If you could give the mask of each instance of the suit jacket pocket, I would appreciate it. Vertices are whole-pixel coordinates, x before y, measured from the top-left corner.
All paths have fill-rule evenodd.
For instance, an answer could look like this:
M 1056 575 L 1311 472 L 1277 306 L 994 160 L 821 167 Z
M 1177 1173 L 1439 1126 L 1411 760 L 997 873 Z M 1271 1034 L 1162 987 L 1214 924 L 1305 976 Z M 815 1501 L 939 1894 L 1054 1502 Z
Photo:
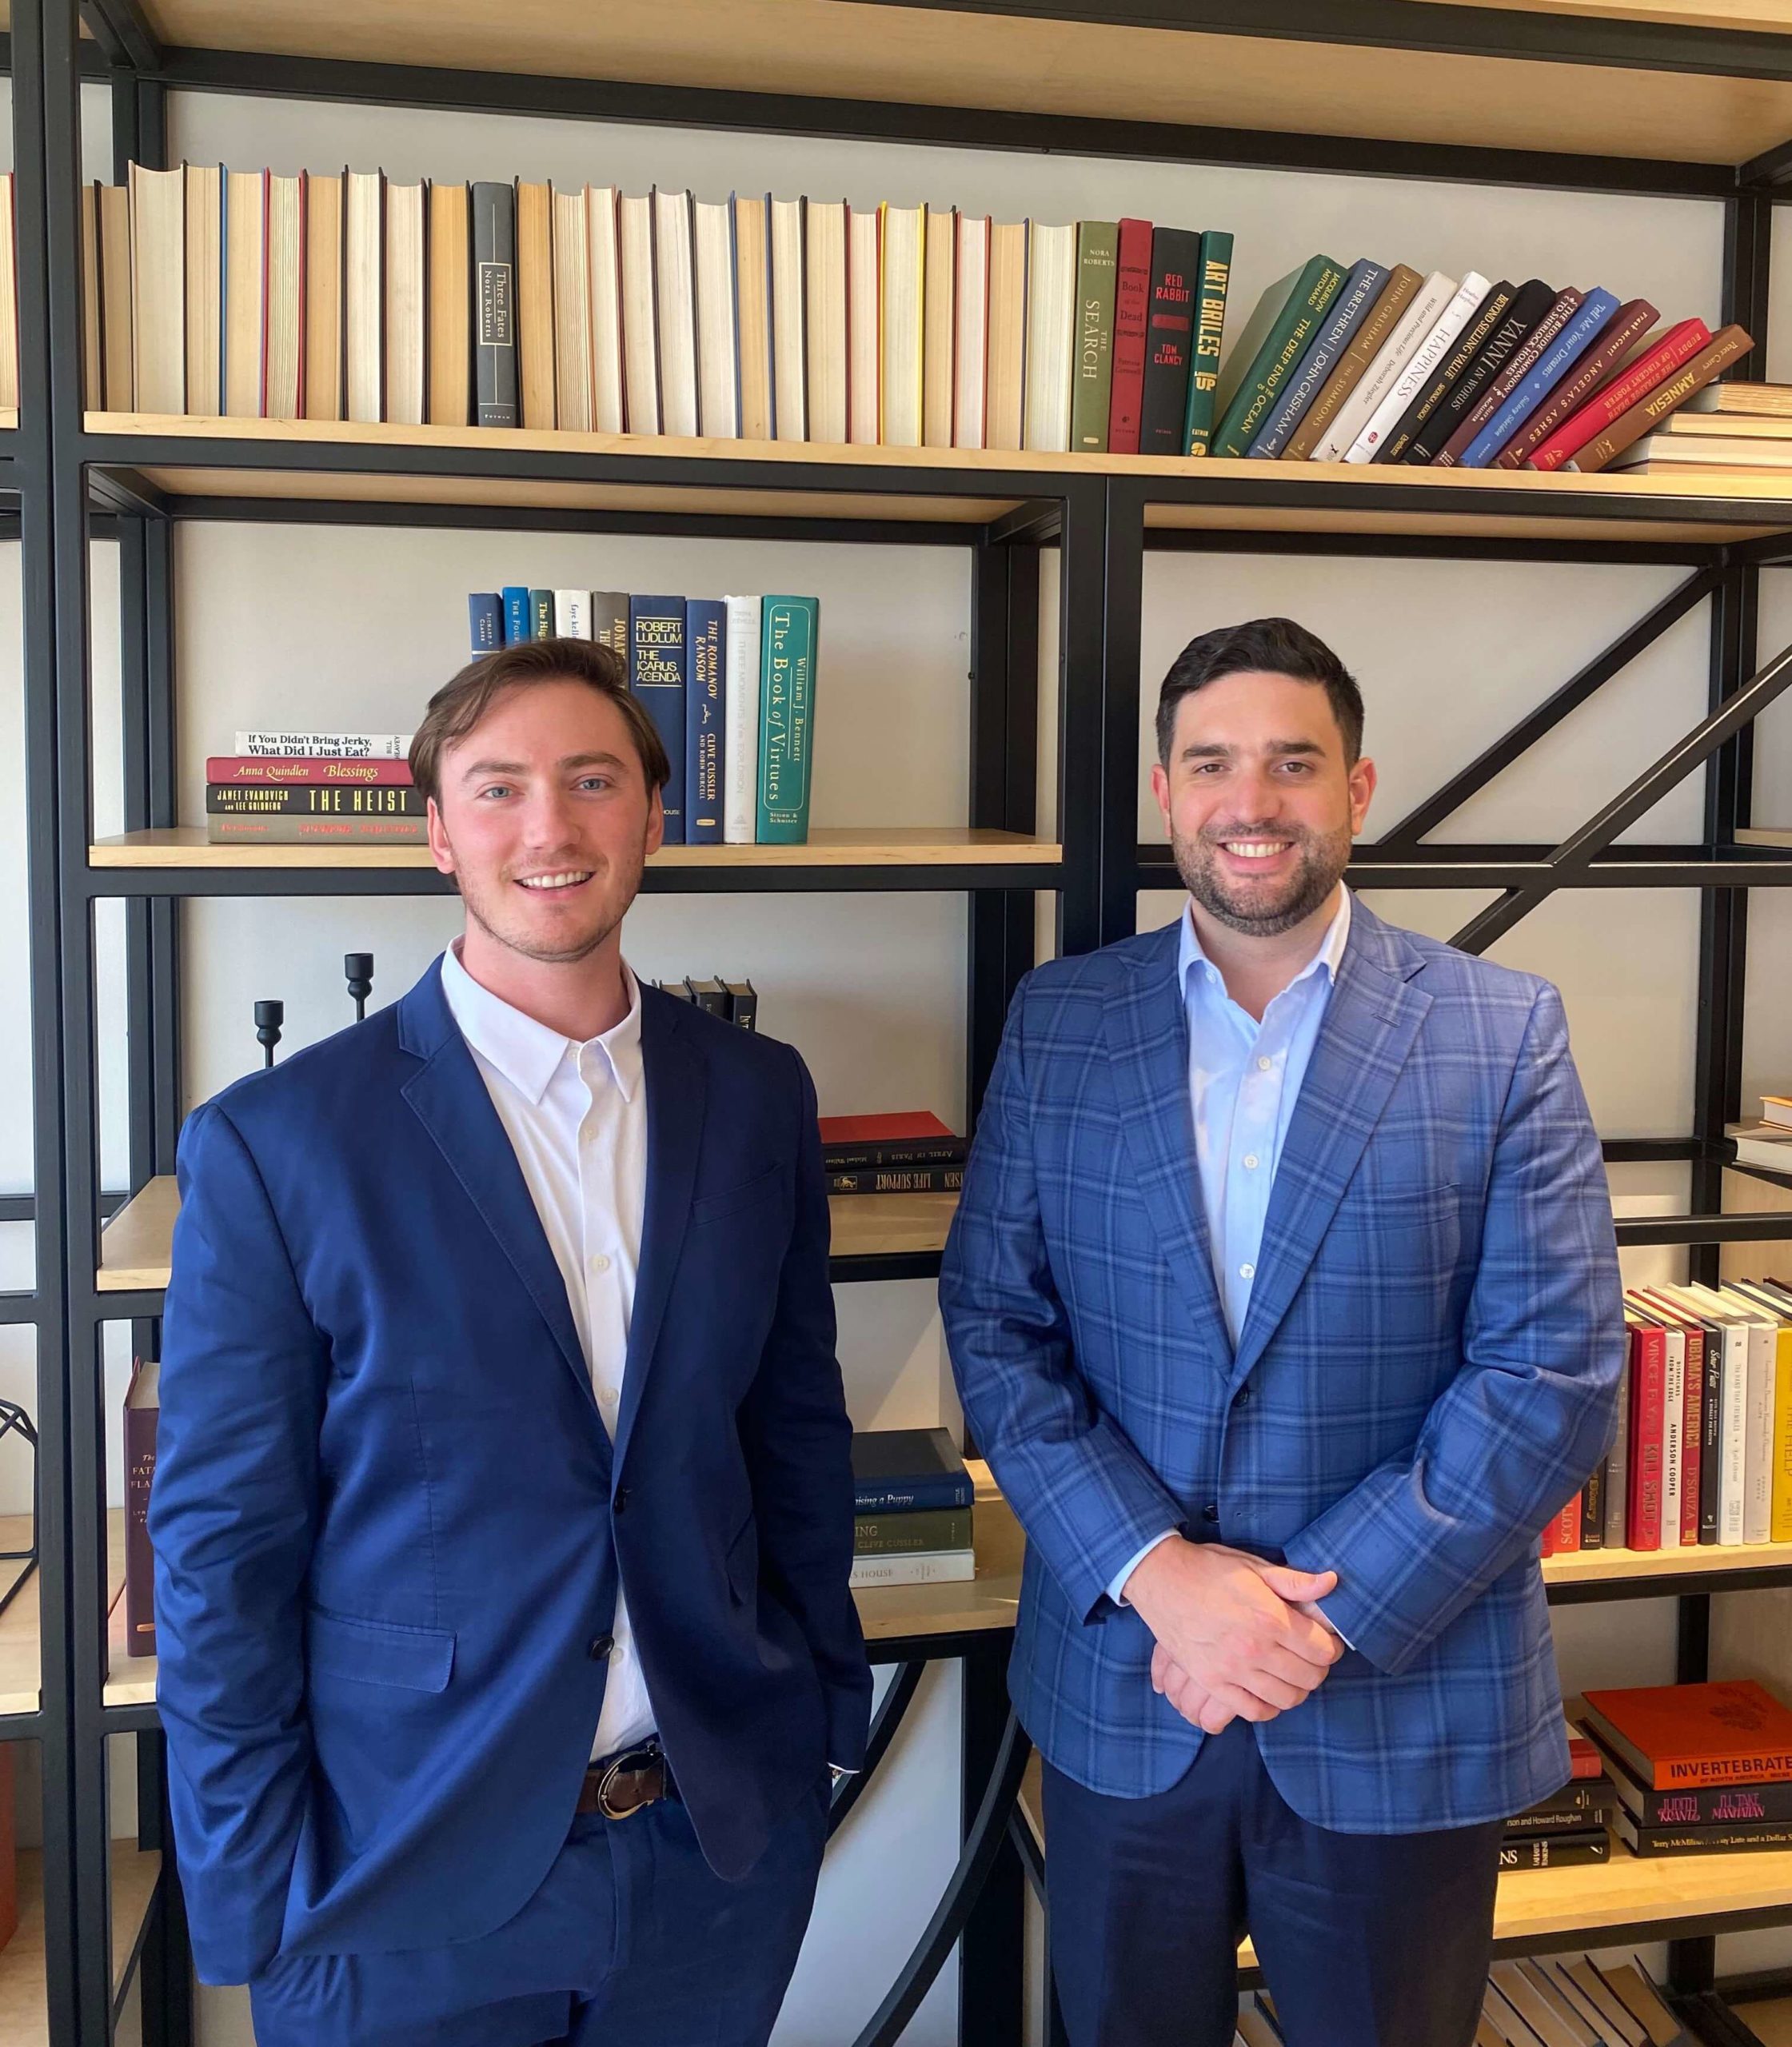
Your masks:
M 422 1692 L 439 1693 L 445 1688 L 452 1670 L 455 1639 L 454 1632 L 347 1616 L 311 1606 L 305 1617 L 308 1669 L 371 1684 L 388 1685 Z

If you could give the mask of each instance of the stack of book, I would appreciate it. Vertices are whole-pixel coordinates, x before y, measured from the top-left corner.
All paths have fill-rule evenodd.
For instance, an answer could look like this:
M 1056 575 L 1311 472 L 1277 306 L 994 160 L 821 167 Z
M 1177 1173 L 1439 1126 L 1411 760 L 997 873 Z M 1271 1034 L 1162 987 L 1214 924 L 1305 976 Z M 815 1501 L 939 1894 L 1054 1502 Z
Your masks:
M 1491 280 L 1472 269 L 1459 278 L 1362 257 L 1349 266 L 1321 253 L 1266 289 L 1221 367 L 1211 451 L 1215 456 L 1426 465 L 1594 470 L 1608 466 L 1753 346 L 1747 333 L 1732 325 L 1714 334 L 1702 319 L 1685 319 L 1658 332 L 1656 308 L 1641 298 L 1622 302 L 1610 290 Z
M 1749 1545 L 1792 1540 L 1792 1287 L 1766 1279 L 1710 1287 L 1694 1283 L 1629 1287 L 1623 1296 L 1629 1350 L 1619 1387 L 1619 1419 L 1612 1449 L 1586 1483 L 1545 1529 L 1544 1554 L 1602 1547 L 1652 1550 L 1705 1545 Z
M 957 1192 L 962 1188 L 966 1142 L 930 1111 L 915 1111 L 873 1115 L 819 1118 L 824 1163 L 832 1195 Z
M 1585 1695 L 1582 1725 L 1602 1750 L 1618 1802 L 1614 1823 L 1618 1838 L 1639 1857 L 1770 1850 L 1792 1848 L 1792 1711 L 1754 1679 L 1599 1690 Z
M 1726 1125 L 1726 1133 L 1735 1143 L 1736 1162 L 1792 1175 L 1792 1097 L 1770 1095 L 1762 1097 L 1762 1115 L 1758 1119 Z
M 470 641 L 475 656 L 521 641 L 564 636 L 607 644 L 627 664 L 631 690 L 651 712 L 665 746 L 672 775 L 662 792 L 665 844 L 805 844 L 808 836 L 820 601 L 812 596 L 692 598 L 511 585 L 498 592 L 469 593 Z
M 949 1433 L 944 1428 L 856 1432 L 851 1452 L 855 1487 L 855 1553 L 851 1581 L 853 1589 L 968 1581 L 975 1576 L 972 1526 L 973 1482 Z
M 1692 395 L 1673 416 L 1650 422 L 1651 430 L 1628 445 L 1610 466 L 1641 474 L 1711 474 L 1728 472 L 1782 477 L 1792 469 L 1792 385 L 1726 380 L 1709 384 Z
M 688 1001 L 710 1013 L 748 1030 L 756 1030 L 758 996 L 750 981 L 716 978 L 697 980 L 687 977 L 682 980 L 655 982 L 656 988 L 678 1000 Z
M 425 802 L 413 782 L 407 760 L 410 735 L 246 732 L 237 733 L 235 753 L 208 759 L 206 803 L 208 842 L 214 844 L 427 844 Z
M 1501 1870 L 1581 1865 L 1608 1861 L 1611 1848 L 1608 1828 L 1614 1816 L 1616 1794 L 1598 1747 L 1570 1721 L 1569 1730 L 1571 1777 L 1563 1789 L 1508 1819 L 1498 1855 Z

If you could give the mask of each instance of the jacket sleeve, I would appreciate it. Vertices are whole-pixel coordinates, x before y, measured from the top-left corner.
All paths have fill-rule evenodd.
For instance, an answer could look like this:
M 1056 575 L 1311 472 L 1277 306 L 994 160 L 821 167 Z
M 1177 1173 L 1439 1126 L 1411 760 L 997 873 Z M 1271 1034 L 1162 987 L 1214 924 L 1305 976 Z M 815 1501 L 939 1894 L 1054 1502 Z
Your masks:
M 856 1770 L 864 1762 L 872 1692 L 871 1677 L 850 1582 L 853 1545 L 852 1434 L 836 1351 L 836 1324 L 829 1270 L 829 1215 L 813 1085 L 800 1056 L 791 1049 L 796 1115 L 795 1223 L 780 1276 L 774 1320 L 740 1419 L 752 1476 L 761 1578 L 797 1618 L 813 1657 L 825 1704 L 828 1762 Z
M 1098 1406 L 1076 1366 L 1067 1315 L 1053 1282 L 1042 1218 L 1031 1125 L 1025 1028 L 1028 978 L 1016 992 L 980 1115 L 961 1198 L 943 1259 L 940 1295 L 955 1376 L 971 1429 L 1026 1534 L 1074 1609 L 1086 1621 L 1104 1620 L 1116 1610 L 1107 1589 L 1131 1559 L 1185 1521 L 1183 1510 L 1116 1422 Z
M 1286 1544 L 1287 1562 L 1305 1570 L 1335 1570 L 1340 1583 L 1322 1604 L 1339 1630 L 1377 1667 L 1395 1675 L 1408 1670 L 1439 1634 L 1534 1545 L 1547 1520 L 1585 1480 L 1610 1444 L 1625 1347 L 1621 1291 L 1610 1198 L 1598 1139 L 1572 1061 L 1560 996 L 1546 984 L 1533 1004 L 1497 1135 L 1486 1200 L 1479 1262 L 1465 1315 L 1462 1365 L 1428 1413 L 1412 1451 L 1387 1461 Z
M 312 1743 L 305 1712 L 301 1599 L 318 1513 L 317 1450 L 327 1362 L 324 1345 L 308 1314 L 265 1187 L 249 1149 L 225 1110 L 213 1103 L 187 1120 L 177 1159 L 182 1203 L 165 1305 L 157 1463 L 148 1517 L 154 1554 L 161 1717 L 167 1740 L 171 1806 L 198 1974 L 205 1983 L 241 1983 L 257 1972 L 277 1952 L 306 1802 Z

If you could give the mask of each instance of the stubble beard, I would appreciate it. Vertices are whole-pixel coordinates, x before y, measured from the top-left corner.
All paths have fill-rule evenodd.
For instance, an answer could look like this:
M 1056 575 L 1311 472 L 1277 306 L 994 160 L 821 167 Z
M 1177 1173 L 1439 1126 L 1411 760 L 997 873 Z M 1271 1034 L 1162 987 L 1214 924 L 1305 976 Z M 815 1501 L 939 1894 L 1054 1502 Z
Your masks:
M 529 933 L 518 919 L 515 928 L 508 928 L 497 908 L 504 896 L 489 900 L 483 890 L 469 891 L 464 876 L 457 872 L 455 877 L 466 915 L 496 944 L 539 964 L 577 964 L 601 948 L 617 930 L 639 891 L 645 868 L 645 840 L 625 870 L 609 869 L 609 885 L 601 902 L 596 926 L 566 944 L 550 944 Z M 507 892 L 513 884 L 507 880 L 497 883 L 498 892 Z M 605 873 L 604 868 L 593 868 L 593 884 Z M 584 862 L 568 861 L 568 868 L 582 867 Z
M 1303 922 L 1323 904 L 1348 867 L 1354 838 L 1347 824 L 1334 833 L 1315 833 L 1302 828 L 1277 825 L 1272 833 L 1262 828 L 1235 828 L 1190 839 L 1171 831 L 1172 852 L 1179 876 L 1195 902 L 1223 927 L 1244 935 L 1264 937 L 1279 936 Z M 1215 849 L 1222 840 L 1256 836 L 1287 836 L 1292 841 L 1299 859 L 1296 870 L 1272 893 L 1248 882 L 1236 884 L 1219 870 Z

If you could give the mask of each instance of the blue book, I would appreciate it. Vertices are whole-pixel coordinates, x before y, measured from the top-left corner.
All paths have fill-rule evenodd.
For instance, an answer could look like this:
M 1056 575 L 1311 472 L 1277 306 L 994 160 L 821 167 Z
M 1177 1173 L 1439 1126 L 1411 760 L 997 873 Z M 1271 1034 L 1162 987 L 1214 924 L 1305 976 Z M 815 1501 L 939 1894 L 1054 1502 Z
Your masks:
M 685 788 L 686 603 L 682 597 L 629 597 L 630 688 L 653 720 L 666 750 L 672 773 L 662 792 L 665 844 L 684 844 L 686 841 Z
M 1330 313 L 1299 365 L 1279 404 L 1245 450 L 1247 458 L 1276 458 L 1320 390 L 1363 320 L 1369 313 L 1389 279 L 1389 267 L 1362 258 L 1351 269 Z
M 526 641 L 533 636 L 529 590 L 525 586 L 505 586 L 501 593 L 504 615 L 504 644 L 507 645 Z
M 725 606 L 720 600 L 688 600 L 686 609 L 686 841 L 693 844 L 723 844 Z
M 974 1501 L 974 1483 L 947 1431 L 938 1429 L 855 1431 L 851 1448 L 856 1514 L 972 1507 Z
M 475 592 L 469 593 L 470 646 L 474 655 L 481 655 L 505 644 L 502 601 L 497 593 Z
M 1461 467 L 1490 466 L 1503 449 L 1568 372 L 1618 309 L 1619 302 L 1610 291 L 1595 287 L 1530 372 L 1513 389 L 1500 408 L 1463 453 Z

